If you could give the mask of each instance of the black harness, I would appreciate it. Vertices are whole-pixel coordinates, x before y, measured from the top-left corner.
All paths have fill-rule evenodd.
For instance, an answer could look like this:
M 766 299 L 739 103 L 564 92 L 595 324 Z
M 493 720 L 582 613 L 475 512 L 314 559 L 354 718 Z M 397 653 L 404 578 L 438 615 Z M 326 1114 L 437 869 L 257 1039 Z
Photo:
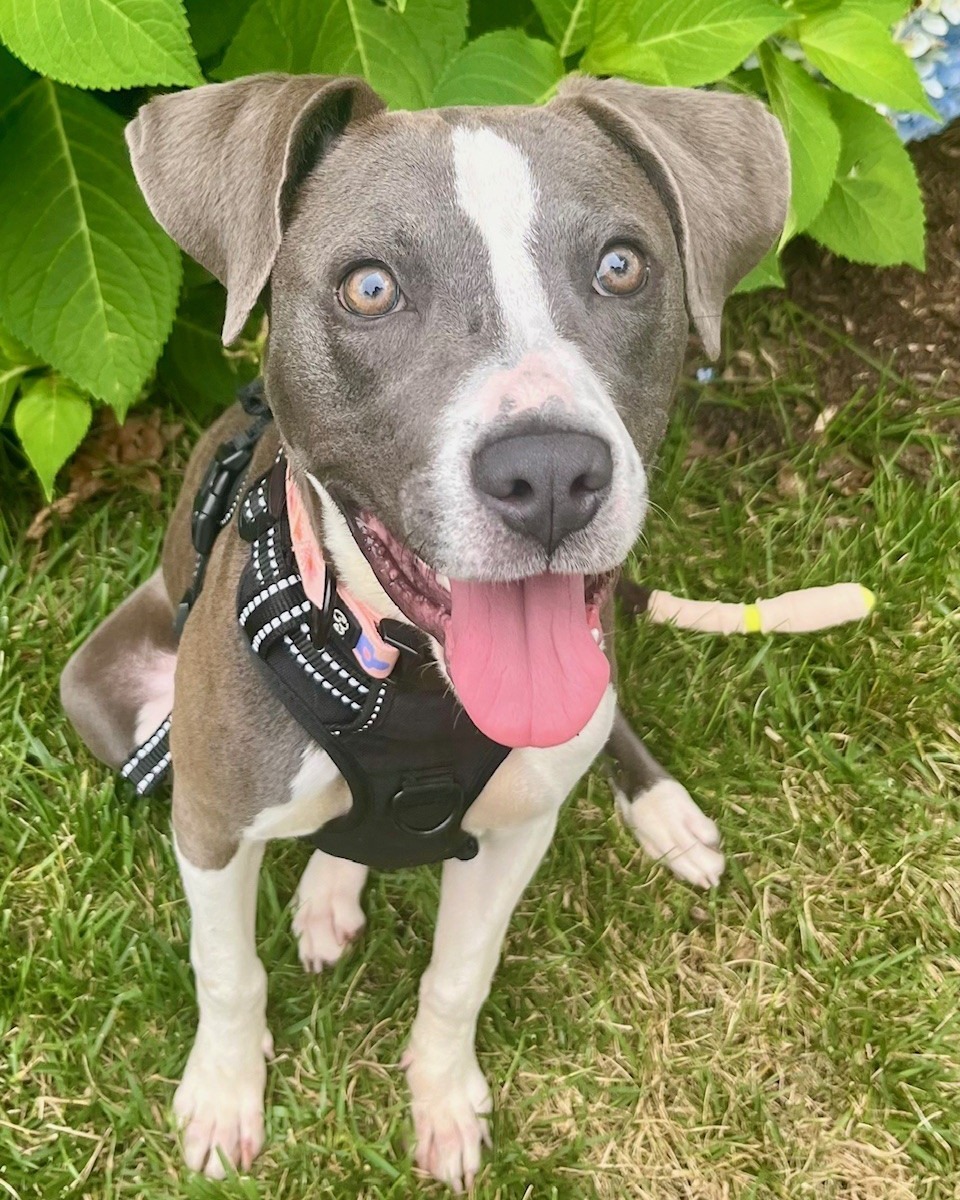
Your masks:
M 270 690 L 312 738 L 328 753 L 350 787 L 353 804 L 347 813 L 328 822 L 306 839 L 329 854 L 387 870 L 476 855 L 477 840 L 462 829 L 463 816 L 510 751 L 479 731 L 438 675 L 426 638 L 413 628 L 387 619 L 380 623 L 380 635 L 402 652 L 396 670 L 384 680 L 366 674 L 353 652 L 363 632 L 349 608 L 340 601 L 332 568 L 327 567 L 325 600 L 319 608 L 306 596 L 294 556 L 286 510 L 285 465 L 282 450 L 270 471 L 250 486 L 239 503 L 243 478 L 255 445 L 270 418 L 260 393 L 247 391 L 243 405 L 257 418 L 251 429 L 219 447 L 195 502 L 192 534 L 198 558 L 193 581 L 177 612 L 178 631 L 195 601 L 216 536 L 237 511 L 238 531 L 251 548 L 237 591 L 237 617 Z M 154 790 L 170 769 L 169 719 L 127 761 L 120 772 L 144 795 Z

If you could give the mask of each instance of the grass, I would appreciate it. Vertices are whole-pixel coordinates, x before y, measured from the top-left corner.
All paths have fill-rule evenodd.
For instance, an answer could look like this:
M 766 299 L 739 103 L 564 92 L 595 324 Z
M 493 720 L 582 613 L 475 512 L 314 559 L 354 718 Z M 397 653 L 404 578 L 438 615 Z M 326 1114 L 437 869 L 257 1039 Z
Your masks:
M 693 595 L 739 598 L 856 577 L 877 591 L 880 609 L 869 623 L 813 637 L 712 639 L 639 624 L 619 634 L 623 700 L 651 745 L 723 827 L 730 868 L 718 891 L 703 896 L 642 857 L 616 820 L 603 778 L 591 775 L 565 810 L 556 843 L 513 920 L 503 964 L 480 1023 L 479 1052 L 496 1094 L 495 1143 L 475 1190 L 484 1199 L 808 1197 L 897 1200 L 955 1196 L 960 1170 L 960 840 L 960 658 L 960 474 L 955 430 L 960 403 L 936 402 L 888 374 L 877 392 L 821 397 L 801 315 L 786 306 L 755 314 L 738 336 L 740 379 L 684 391 L 653 486 L 656 503 L 635 567 L 646 580 Z M 307 853 L 298 843 L 272 846 L 262 880 L 258 941 L 270 978 L 269 1018 L 280 1056 L 268 1074 L 268 1144 L 252 1175 L 217 1185 L 183 1175 L 167 1109 L 193 1033 L 194 1008 L 187 954 L 187 916 L 168 839 L 168 801 L 136 806 L 116 793 L 114 779 L 81 748 L 57 707 L 56 676 L 69 653 L 155 563 L 175 472 L 158 507 L 128 487 L 81 510 L 38 549 L 22 540 L 36 493 L 8 464 L 0 541 L 0 836 L 8 860 L 0 881 L 0 1198 L 397 1198 L 415 1190 L 400 1056 L 428 951 L 438 886 L 433 871 L 377 876 L 367 892 L 368 931 L 355 953 L 319 982 L 302 976 L 289 926 L 289 901 Z M 774 373 L 764 367 L 767 346 L 789 351 Z M 819 433 L 814 420 L 828 404 L 839 410 Z

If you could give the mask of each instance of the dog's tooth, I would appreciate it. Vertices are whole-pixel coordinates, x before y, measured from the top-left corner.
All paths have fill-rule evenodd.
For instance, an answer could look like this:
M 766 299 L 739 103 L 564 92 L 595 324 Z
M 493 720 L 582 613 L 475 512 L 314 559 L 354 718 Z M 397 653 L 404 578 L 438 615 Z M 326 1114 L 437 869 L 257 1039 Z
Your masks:
M 449 591 L 450 587 L 450 581 L 448 576 L 441 573 L 435 573 L 435 577 L 436 581 L 440 586 Z
M 601 641 L 601 631 L 597 628 L 593 628 L 591 631 L 594 641 L 599 645 Z

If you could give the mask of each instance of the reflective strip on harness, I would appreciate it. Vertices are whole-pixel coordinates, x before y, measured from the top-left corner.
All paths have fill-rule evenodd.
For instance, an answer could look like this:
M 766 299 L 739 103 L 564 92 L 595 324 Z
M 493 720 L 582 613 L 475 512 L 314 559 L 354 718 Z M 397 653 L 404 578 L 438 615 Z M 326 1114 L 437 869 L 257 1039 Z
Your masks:
M 150 794 L 160 785 L 169 769 L 171 761 L 169 745 L 169 735 L 172 717 L 168 716 L 154 732 L 131 756 L 120 769 L 121 776 L 133 785 L 138 795 L 143 796 Z

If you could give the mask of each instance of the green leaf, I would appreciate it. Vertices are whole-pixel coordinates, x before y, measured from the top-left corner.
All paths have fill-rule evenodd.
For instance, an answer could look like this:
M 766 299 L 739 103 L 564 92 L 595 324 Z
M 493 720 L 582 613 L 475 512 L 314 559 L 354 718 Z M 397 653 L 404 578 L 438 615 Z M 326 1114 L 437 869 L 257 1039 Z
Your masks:
M 135 182 L 122 139 L 123 120 L 90 97 L 38 79 L 32 82 L 0 123 L 0 176 L 18 183 L 0 189 L 0 318 L 14 335 L 86 391 L 111 404 L 121 418 L 151 372 L 172 325 L 180 279 L 180 253 L 153 220 Z
M 556 49 L 549 43 L 531 38 L 517 30 L 505 30 L 485 35 L 467 45 L 451 62 L 439 81 L 432 100 L 432 105 L 490 105 L 507 104 L 524 105 L 541 103 L 551 95 L 564 72 L 563 63 Z
M 467 18 L 467 0 L 408 0 L 403 14 L 371 0 L 255 0 L 216 75 L 224 80 L 263 70 L 363 75 L 391 107 L 416 109 L 428 106 L 443 70 L 464 42 Z
M 185 7 L 192 41 L 198 57 L 202 62 L 216 57 L 234 37 L 251 4 L 251 0 L 185 0 Z
M 19 388 L 25 374 L 42 362 L 0 324 L 0 423 L 2 423 L 11 403 Z
M 818 15 L 840 9 L 847 13 L 861 13 L 890 26 L 897 22 L 913 5 L 913 0 L 788 0 L 786 7 L 791 14 L 808 15 Z
M 644 83 L 656 85 L 666 85 L 670 82 L 665 64 L 654 51 L 644 46 L 626 44 L 588 51 L 580 64 L 585 72 L 602 75 L 614 75 Z
M 760 60 L 771 107 L 783 126 L 788 142 L 791 165 L 791 199 L 783 237 L 784 242 L 797 233 L 803 231 L 822 209 L 830 191 L 840 152 L 840 134 L 832 118 L 825 88 L 814 80 L 802 67 L 767 45 L 760 48 Z
M 787 22 L 787 13 L 772 0 L 650 0 L 636 0 L 632 5 L 616 4 L 617 15 L 605 12 L 598 16 L 596 37 L 583 64 L 585 70 L 596 70 L 610 61 L 611 52 L 630 44 L 652 53 L 662 62 L 669 84 L 677 86 L 694 86 L 718 80 L 738 66 L 762 40 L 782 27 Z
M 192 85 L 203 81 L 189 37 L 186 15 L 181 0 L 4 0 L 0 7 L 0 36 L 10 49 L 30 67 L 63 83 L 104 90 L 152 84 Z
M 785 282 L 782 272 L 777 251 L 776 247 L 768 252 L 758 265 L 739 282 L 734 289 L 734 293 L 744 293 L 772 287 L 781 288 L 785 286 Z
M 475 0 L 469 6 L 468 41 L 484 34 L 506 28 L 519 28 L 526 31 L 540 31 L 543 23 L 531 0 Z
M 840 7 L 845 13 L 859 13 L 869 16 L 885 25 L 892 26 L 902 18 L 913 6 L 913 0 L 841 0 Z
M 852 260 L 884 266 L 906 262 L 922 270 L 924 265 L 924 218 L 922 200 L 913 163 L 894 130 L 872 107 L 842 93 L 833 91 L 828 94 L 832 115 L 841 132 L 841 148 L 835 180 L 823 210 L 808 228 L 808 232 L 837 254 Z
M 16 102 L 33 77 L 31 72 L 0 44 L 0 120 L 4 116 L 12 104 Z
M 90 425 L 92 410 L 88 399 L 64 380 L 52 375 L 40 378 L 23 393 L 14 410 L 14 427 L 29 460 L 40 480 L 47 502 L 52 498 L 54 480 L 59 470 L 80 444 Z
M 21 383 L 23 376 L 30 369 L 24 365 L 16 365 L 5 362 L 0 355 L 0 422 L 1 424 Z
M 22 365 L 27 369 L 42 365 L 43 360 L 12 335 L 0 324 L 0 360 L 10 364 Z
M 225 294 L 221 286 L 214 282 L 195 288 L 185 289 L 174 323 L 173 330 L 157 369 L 158 381 L 163 389 L 188 407 L 193 416 L 202 419 L 212 418 L 234 399 L 237 388 L 257 375 L 257 365 L 248 357 L 233 351 L 225 351 L 220 336 L 224 318 Z
M 894 42 L 888 29 L 878 21 L 859 13 L 846 14 L 842 9 L 838 13 L 810 18 L 799 25 L 798 34 L 800 43 L 809 60 L 822 74 L 839 88 L 871 103 L 885 105 L 898 111 L 923 112 L 934 117 L 938 115 L 927 98 L 914 66 L 901 46 Z
M 576 53 L 585 47 L 593 35 L 598 0 L 535 0 L 536 6 L 547 32 L 556 45 L 561 56 L 566 57 Z

